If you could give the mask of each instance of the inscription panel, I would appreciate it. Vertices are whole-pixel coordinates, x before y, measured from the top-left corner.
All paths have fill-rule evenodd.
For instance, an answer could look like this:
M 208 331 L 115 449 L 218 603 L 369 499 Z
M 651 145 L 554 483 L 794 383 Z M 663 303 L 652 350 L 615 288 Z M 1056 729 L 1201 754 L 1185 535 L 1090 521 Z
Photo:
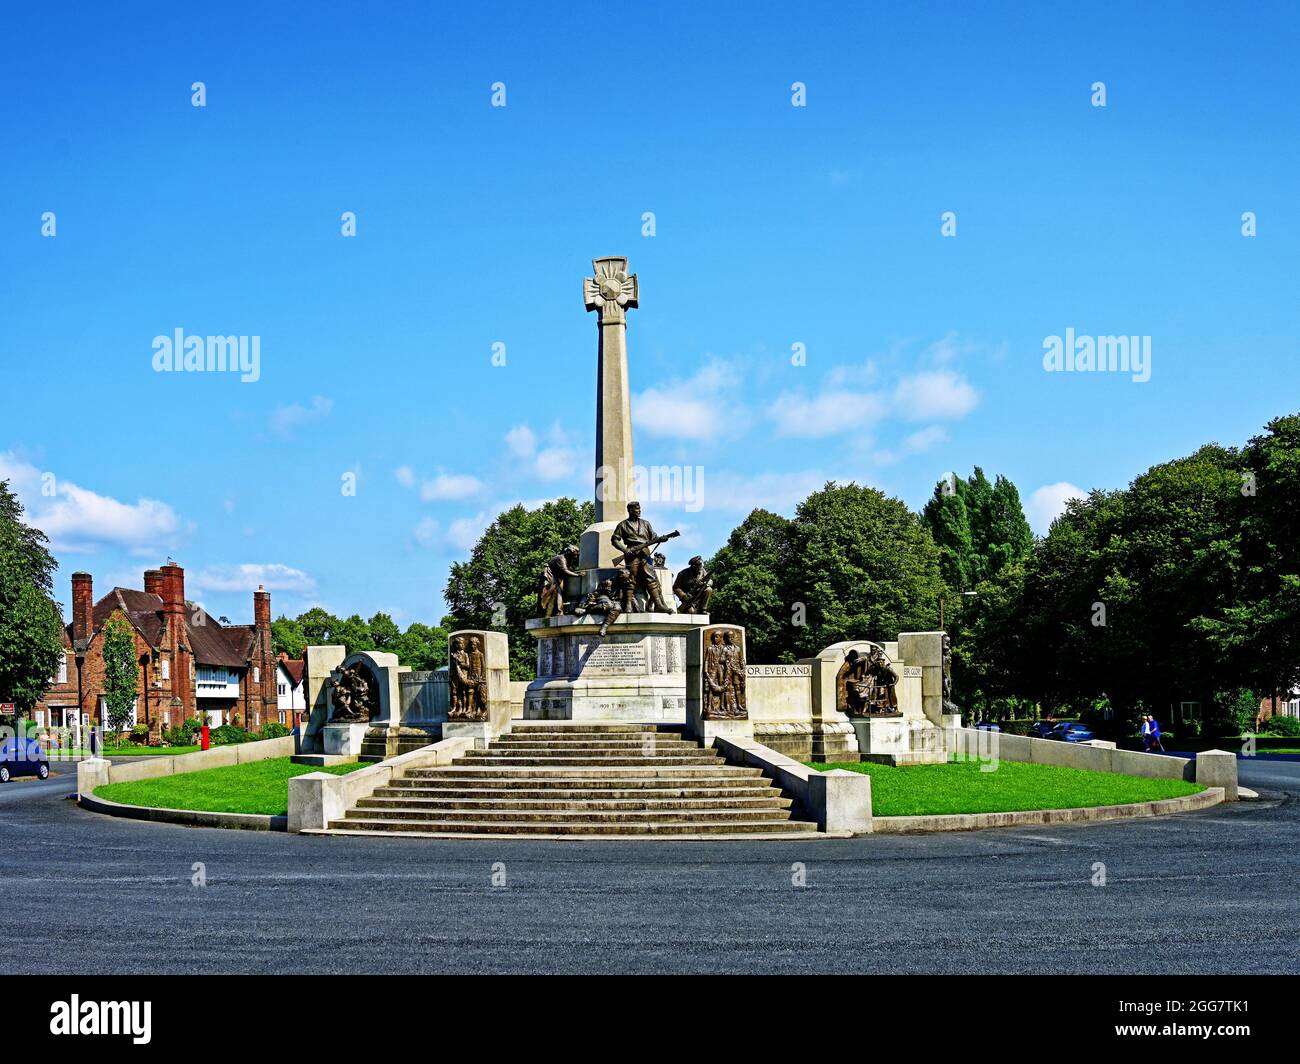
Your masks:
M 811 677 L 811 666 L 803 664 L 753 664 L 746 667 L 746 676 L 757 677 Z
M 607 642 L 595 645 L 587 655 L 582 668 L 583 675 L 596 676 L 647 675 L 648 671 L 647 659 L 644 645 L 640 642 L 630 643 Z

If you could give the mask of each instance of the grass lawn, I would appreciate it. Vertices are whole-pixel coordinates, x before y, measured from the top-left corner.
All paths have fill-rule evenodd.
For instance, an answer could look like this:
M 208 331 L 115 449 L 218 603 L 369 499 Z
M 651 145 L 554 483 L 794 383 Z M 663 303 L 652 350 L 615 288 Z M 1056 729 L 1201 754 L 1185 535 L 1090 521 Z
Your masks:
M 192 810 L 279 815 L 287 814 L 287 783 L 290 778 L 312 772 L 322 771 L 340 775 L 366 767 L 367 763 L 354 763 L 323 768 L 293 763 L 286 757 L 210 769 L 160 778 L 104 785 L 95 790 L 95 795 L 121 804 Z
M 1180 780 L 1150 779 L 1019 762 L 999 761 L 994 771 L 980 771 L 990 764 L 976 761 L 954 761 L 949 764 L 896 767 L 865 762 L 810 765 L 820 771 L 837 768 L 871 775 L 873 813 L 878 816 L 928 815 L 1070 808 L 1132 803 L 1177 797 L 1200 792 L 1204 787 Z
M 174 756 L 200 751 L 201 745 L 171 746 L 151 747 L 125 743 L 120 746 L 106 744 L 100 752 L 102 756 L 111 759 L 116 756 Z M 84 748 L 69 748 L 61 750 L 53 746 L 48 747 L 52 756 L 56 751 L 67 757 L 91 757 L 91 750 Z

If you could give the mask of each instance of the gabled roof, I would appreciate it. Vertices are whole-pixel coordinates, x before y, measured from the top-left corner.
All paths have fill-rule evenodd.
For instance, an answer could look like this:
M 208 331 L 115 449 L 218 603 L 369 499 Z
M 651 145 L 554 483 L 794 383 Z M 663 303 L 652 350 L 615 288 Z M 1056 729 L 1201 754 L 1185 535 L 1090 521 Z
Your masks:
M 294 659 L 280 658 L 278 664 L 288 675 L 292 681 L 295 687 L 302 682 L 304 667 L 304 661 L 300 659 Z
M 247 665 L 255 639 L 254 626 L 223 626 L 199 606 L 187 600 L 185 612 L 186 641 L 198 664 L 243 668 Z M 99 632 L 114 612 L 120 610 L 152 648 L 159 649 L 165 628 L 162 599 L 157 594 L 136 590 L 116 587 L 95 605 L 92 616 L 92 631 Z

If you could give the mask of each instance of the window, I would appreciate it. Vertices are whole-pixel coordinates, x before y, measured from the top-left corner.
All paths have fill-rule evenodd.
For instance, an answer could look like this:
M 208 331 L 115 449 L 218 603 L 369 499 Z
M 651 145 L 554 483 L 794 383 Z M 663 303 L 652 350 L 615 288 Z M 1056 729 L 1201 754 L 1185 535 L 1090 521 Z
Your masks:
M 160 674 L 162 680 L 170 680 L 170 658 L 163 658 L 160 663 Z
M 260 683 L 260 668 L 254 665 L 253 674 L 253 681 L 255 684 Z
M 286 723 L 286 713 L 282 709 L 279 713 L 279 723 L 283 725 Z
M 282 682 L 278 684 L 278 695 L 283 696 L 287 693 L 285 684 Z
M 1192 721 L 1199 718 L 1199 702 L 1181 702 L 1179 706 L 1179 718 L 1184 721 Z
M 66 684 L 68 681 L 67 657 L 66 652 L 60 654 L 59 664 L 55 681 L 60 684 Z

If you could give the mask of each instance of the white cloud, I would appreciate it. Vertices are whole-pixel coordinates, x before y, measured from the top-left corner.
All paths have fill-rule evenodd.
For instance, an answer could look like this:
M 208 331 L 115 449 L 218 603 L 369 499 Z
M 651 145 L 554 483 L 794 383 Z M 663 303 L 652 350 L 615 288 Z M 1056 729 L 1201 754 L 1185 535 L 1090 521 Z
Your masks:
M 408 489 L 414 487 L 416 480 L 415 474 L 412 468 L 408 465 L 404 465 L 394 470 L 394 475 L 398 482 L 404 487 Z
M 464 474 L 450 474 L 440 473 L 433 478 L 425 481 L 421 484 L 420 493 L 421 500 L 426 502 L 438 500 L 454 500 L 466 498 L 479 493 L 483 485 L 475 476 Z
M 484 510 L 472 516 L 458 519 L 450 523 L 443 540 L 450 546 L 466 552 L 472 550 L 486 528 L 496 516 L 496 512 Z
M 906 420 L 950 419 L 963 417 L 973 409 L 978 401 L 978 394 L 962 375 L 950 370 L 929 370 L 902 378 L 895 387 L 893 400 L 896 414 Z
M 298 427 L 324 419 L 332 412 L 333 400 L 317 395 L 312 398 L 310 407 L 297 403 L 282 405 L 276 408 L 271 417 L 271 428 L 277 435 L 288 436 Z
M 739 391 L 743 379 L 736 367 L 726 362 L 716 360 L 709 362 L 690 378 L 673 380 L 645 390 L 631 397 L 634 430 L 653 436 L 692 440 L 706 440 L 718 437 L 744 421 L 744 409 L 734 398 Z
M 884 401 L 876 393 L 851 390 L 829 390 L 812 397 L 797 393 L 784 393 L 767 408 L 768 415 L 776 424 L 778 435 L 801 438 L 822 438 L 854 430 L 860 430 L 873 426 L 886 413 Z
M 550 447 L 544 449 L 537 454 L 535 462 L 536 473 L 541 479 L 549 481 L 563 479 L 573 476 L 578 469 L 578 456 L 575 450 L 565 447 Z
M 186 575 L 187 590 L 214 592 L 253 592 L 261 585 L 268 591 L 284 591 L 302 593 L 315 592 L 316 580 L 302 570 L 276 563 L 247 563 L 232 565 L 216 565 L 188 571 Z
M 194 526 L 182 521 L 171 507 L 164 502 L 142 497 L 129 504 L 81 487 L 70 481 L 39 470 L 10 452 L 0 454 L 0 480 L 10 480 L 12 489 L 25 507 L 25 522 L 46 532 L 55 551 L 92 553 L 100 545 L 112 545 L 143 554 L 172 546 Z
M 535 453 L 537 445 L 537 436 L 527 424 L 521 424 L 513 427 L 506 433 L 505 440 L 510 451 L 517 457 L 529 458 Z
M 704 483 L 701 500 L 703 512 L 727 511 L 746 514 L 757 507 L 790 515 L 797 504 L 832 480 L 842 484 L 854 479 L 861 484 L 863 479 L 833 474 L 818 470 L 767 473 L 751 476 L 726 471 L 710 472 Z M 659 503 L 661 507 L 672 508 L 677 504 Z
M 1066 502 L 1072 498 L 1085 499 L 1088 494 L 1085 490 L 1067 482 L 1058 482 L 1037 488 L 1031 495 L 1026 506 L 1026 515 L 1034 531 L 1041 535 L 1046 535 L 1053 521 L 1065 510 Z
M 417 525 L 413 531 L 413 538 L 418 545 L 425 548 L 433 547 L 437 541 L 440 524 L 433 518 L 425 516 Z

